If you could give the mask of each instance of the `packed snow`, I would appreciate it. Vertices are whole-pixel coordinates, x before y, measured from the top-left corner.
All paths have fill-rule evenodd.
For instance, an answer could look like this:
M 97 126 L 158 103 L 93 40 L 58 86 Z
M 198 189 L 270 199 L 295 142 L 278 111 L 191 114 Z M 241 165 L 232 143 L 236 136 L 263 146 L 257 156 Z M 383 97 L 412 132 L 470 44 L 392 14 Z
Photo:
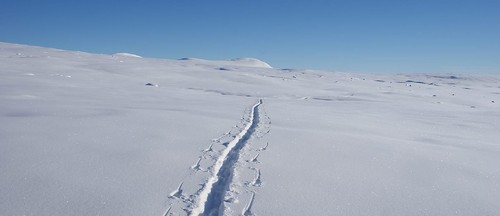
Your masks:
M 188 58 L 176 60 L 139 58 L 133 54 L 95 54 L 5 43 L 0 44 L 0 215 L 500 215 L 500 77 L 491 75 L 421 74 L 377 75 L 272 68 L 268 63 L 250 58 L 216 61 Z

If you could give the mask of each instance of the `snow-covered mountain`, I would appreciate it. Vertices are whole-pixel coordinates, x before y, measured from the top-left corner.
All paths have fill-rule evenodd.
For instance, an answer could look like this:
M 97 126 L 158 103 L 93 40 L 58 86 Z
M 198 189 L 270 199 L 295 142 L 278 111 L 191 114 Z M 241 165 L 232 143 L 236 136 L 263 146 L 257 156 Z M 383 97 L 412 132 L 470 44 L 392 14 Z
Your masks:
M 127 53 L 102 55 L 4 43 L 0 43 L 0 207 L 0 215 L 223 215 L 498 215 L 500 211 L 500 78 L 496 76 L 436 75 L 370 75 L 286 69 L 274 69 L 268 64 L 259 60 L 247 58 L 224 61 L 213 61 L 186 58 L 182 60 L 150 59 Z

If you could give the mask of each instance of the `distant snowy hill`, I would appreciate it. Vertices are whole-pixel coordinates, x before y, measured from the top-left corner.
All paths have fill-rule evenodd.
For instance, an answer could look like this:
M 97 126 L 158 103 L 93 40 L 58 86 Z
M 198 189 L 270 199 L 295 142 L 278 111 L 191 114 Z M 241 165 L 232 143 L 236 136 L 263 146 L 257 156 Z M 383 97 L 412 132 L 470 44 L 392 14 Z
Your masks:
M 271 68 L 267 63 L 252 58 L 218 61 L 187 58 L 183 60 L 151 59 L 124 53 L 105 55 L 4 43 L 0 43 L 0 195 L 0 215 L 289 215 L 498 215 L 500 211 L 500 82 L 499 76 L 472 76 L 452 74 L 374 75 Z
M 142 58 L 143 57 L 135 54 L 129 53 L 115 53 L 111 55 L 113 55 L 113 56 L 128 57 Z
M 260 60 L 253 58 L 238 58 L 236 59 L 230 60 L 238 64 L 253 67 L 271 68 L 272 68 L 269 64 Z
M 198 63 L 212 65 L 224 66 L 241 67 L 247 67 L 266 68 L 272 68 L 269 64 L 260 60 L 253 58 L 238 58 L 230 60 L 222 61 L 213 61 L 196 58 L 182 58 L 178 60 L 188 61 L 194 63 Z

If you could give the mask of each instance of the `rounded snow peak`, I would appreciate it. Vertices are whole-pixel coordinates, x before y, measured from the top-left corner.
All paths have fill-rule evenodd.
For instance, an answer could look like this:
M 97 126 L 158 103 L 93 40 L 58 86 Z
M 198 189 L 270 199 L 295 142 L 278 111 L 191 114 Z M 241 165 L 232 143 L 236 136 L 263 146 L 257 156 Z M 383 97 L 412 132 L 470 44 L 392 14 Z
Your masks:
M 272 68 L 272 66 L 265 62 L 255 58 L 238 58 L 230 60 L 239 64 L 239 65 L 253 67 L 271 68 Z
M 113 56 L 128 57 L 138 58 L 142 58 L 144 57 L 135 54 L 129 53 L 115 53 L 111 55 Z

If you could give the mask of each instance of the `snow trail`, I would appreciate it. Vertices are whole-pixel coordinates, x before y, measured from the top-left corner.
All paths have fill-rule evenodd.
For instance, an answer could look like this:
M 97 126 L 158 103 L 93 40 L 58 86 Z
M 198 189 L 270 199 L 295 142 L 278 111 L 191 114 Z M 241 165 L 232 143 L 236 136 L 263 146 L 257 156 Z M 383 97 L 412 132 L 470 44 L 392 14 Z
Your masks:
M 238 161 L 240 151 L 245 145 L 257 128 L 259 121 L 259 111 L 258 107 L 264 102 L 260 98 L 259 101 L 252 107 L 249 120 L 244 129 L 229 143 L 215 163 L 212 175 L 201 191 L 195 208 L 191 211 L 191 215 L 219 215 L 222 206 L 225 193 L 227 188 L 232 181 L 234 164 Z

